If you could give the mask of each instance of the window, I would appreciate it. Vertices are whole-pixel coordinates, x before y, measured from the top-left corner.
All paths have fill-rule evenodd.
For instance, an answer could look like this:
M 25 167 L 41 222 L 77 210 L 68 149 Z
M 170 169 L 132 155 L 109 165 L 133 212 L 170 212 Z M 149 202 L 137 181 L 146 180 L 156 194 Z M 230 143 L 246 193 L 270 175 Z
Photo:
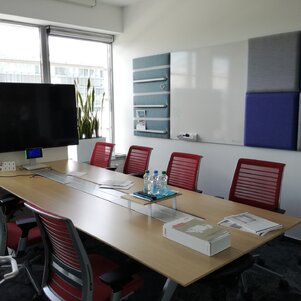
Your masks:
M 8 23 L 0 23 L 0 35 L 1 39 L 0 56 L 0 82 L 26 82 L 39 83 L 42 81 L 41 72 L 41 47 L 39 31 L 38 27 L 17 25 Z
M 58 84 L 74 84 L 75 79 L 79 80 L 81 93 L 84 93 L 89 77 L 95 89 L 95 110 L 99 112 L 100 120 L 100 134 L 105 137 L 110 141 L 112 140 L 112 102 L 111 98 L 112 84 L 111 77 L 112 73 L 111 54 L 112 36 L 96 33 L 84 32 L 76 30 L 53 27 L 44 27 L 32 25 L 4 22 L 0 22 L 0 35 L 1 39 L 0 56 L 0 82 L 40 82 L 47 81 Z M 104 101 L 101 100 L 104 94 Z M 42 49 L 45 49 L 42 54 Z

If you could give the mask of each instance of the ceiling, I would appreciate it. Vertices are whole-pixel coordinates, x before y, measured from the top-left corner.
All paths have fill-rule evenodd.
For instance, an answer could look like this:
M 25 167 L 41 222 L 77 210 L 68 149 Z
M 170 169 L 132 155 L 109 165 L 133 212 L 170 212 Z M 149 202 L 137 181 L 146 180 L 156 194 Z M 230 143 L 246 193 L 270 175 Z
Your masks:
M 97 2 L 104 3 L 117 6 L 121 6 L 121 7 L 133 4 L 140 2 L 147 1 L 145 0 L 97 0 Z

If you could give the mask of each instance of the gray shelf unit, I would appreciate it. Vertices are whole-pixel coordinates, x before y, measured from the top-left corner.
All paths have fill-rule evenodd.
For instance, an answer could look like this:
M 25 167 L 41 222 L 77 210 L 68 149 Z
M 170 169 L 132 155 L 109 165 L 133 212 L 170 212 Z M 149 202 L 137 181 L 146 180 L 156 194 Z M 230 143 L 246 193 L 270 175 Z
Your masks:
M 170 53 L 161 54 L 133 59 L 133 91 L 134 95 L 133 100 L 133 114 L 134 120 L 133 125 L 134 131 L 134 135 L 138 136 L 162 138 L 169 139 L 170 137 Z M 145 124 L 145 129 L 137 129 L 137 120 L 143 120 Z M 145 113 L 143 118 L 137 116 L 137 111 L 139 110 Z

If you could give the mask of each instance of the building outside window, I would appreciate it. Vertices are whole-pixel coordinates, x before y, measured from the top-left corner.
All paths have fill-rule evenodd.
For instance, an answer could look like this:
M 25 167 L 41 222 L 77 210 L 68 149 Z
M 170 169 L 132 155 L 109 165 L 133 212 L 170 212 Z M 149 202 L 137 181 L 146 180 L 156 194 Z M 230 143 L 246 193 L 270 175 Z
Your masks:
M 41 83 L 42 79 L 41 74 L 41 45 L 40 41 L 39 28 L 31 26 L 25 26 L 7 23 L 0 23 L 0 35 L 1 39 L 0 56 L 0 82 L 18 82 Z

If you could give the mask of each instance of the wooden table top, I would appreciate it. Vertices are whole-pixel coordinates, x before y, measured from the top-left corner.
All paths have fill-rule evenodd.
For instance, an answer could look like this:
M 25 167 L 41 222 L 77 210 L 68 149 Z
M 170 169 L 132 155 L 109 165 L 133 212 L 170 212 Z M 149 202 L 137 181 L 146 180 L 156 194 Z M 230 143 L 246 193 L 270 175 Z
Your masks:
M 0 172 L 0 185 L 25 200 L 51 212 L 70 218 L 77 228 L 102 241 L 181 285 L 186 286 L 205 276 L 250 251 L 262 245 L 300 223 L 301 219 L 294 217 L 240 204 L 199 193 L 178 189 L 182 195 L 177 197 L 177 206 L 178 210 L 204 218 L 210 223 L 217 223 L 225 216 L 247 211 L 283 225 L 283 229 L 273 231 L 262 237 L 234 229 L 226 228 L 231 234 L 231 247 L 211 257 L 202 254 L 163 237 L 162 232 L 163 222 L 89 194 L 39 176 L 33 176 L 27 171 L 18 171 L 16 172 Z M 81 178 L 98 183 L 105 180 L 132 180 L 135 184 L 127 193 L 140 190 L 142 186 L 142 179 L 88 165 L 71 161 L 59 161 L 49 163 L 54 170 L 68 173 L 78 171 L 87 173 Z M 161 203 L 167 206 L 171 206 L 171 201 L 167 200 Z

